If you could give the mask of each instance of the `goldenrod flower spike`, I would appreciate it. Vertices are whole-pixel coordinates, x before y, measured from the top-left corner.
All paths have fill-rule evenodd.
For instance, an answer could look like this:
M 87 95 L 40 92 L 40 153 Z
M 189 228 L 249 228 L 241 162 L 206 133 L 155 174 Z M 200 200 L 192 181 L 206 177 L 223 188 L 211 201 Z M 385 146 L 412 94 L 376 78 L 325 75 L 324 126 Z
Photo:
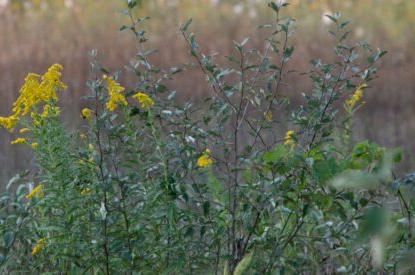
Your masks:
M 58 64 L 53 64 L 43 76 L 31 73 L 29 73 L 25 79 L 25 81 L 20 90 L 18 99 L 14 102 L 12 110 L 13 114 L 8 117 L 0 117 L 0 125 L 10 131 L 14 129 L 22 117 L 33 111 L 33 107 L 41 103 L 48 103 L 51 101 L 57 101 L 58 97 L 57 94 L 57 90 L 63 90 L 68 87 L 61 81 L 63 67 Z M 48 116 L 52 110 L 50 105 L 48 109 L 44 109 L 43 117 Z M 59 113 L 59 109 L 53 109 L 53 114 L 58 115 Z
M 120 104 L 125 106 L 128 104 L 125 97 L 123 93 L 125 89 L 111 77 L 104 74 L 103 79 L 107 82 L 109 97 L 109 99 L 106 105 L 107 109 L 112 112 L 116 110 Z
M 81 114 L 82 112 L 82 117 L 85 119 L 90 120 L 92 117 L 93 112 L 92 110 L 88 108 L 84 108 L 83 110 L 82 108 Z
M 291 130 L 288 130 L 286 134 L 284 140 L 284 145 L 290 146 L 294 146 L 295 144 L 295 132 Z
M 363 95 L 363 90 L 368 87 L 367 86 L 366 84 L 362 84 L 358 86 L 358 87 L 351 97 L 347 100 L 346 100 L 345 104 L 348 109 L 352 109 L 362 100 L 364 93 Z
M 19 121 L 19 118 L 16 116 L 13 115 L 9 117 L 0 117 L 0 126 L 1 126 L 10 131 L 12 131 L 16 126 Z
M 28 141 L 24 138 L 18 138 L 16 139 L 11 142 L 12 145 L 19 144 L 24 144 Z
M 19 132 L 20 134 L 24 134 L 30 132 L 30 129 L 27 128 L 23 128 L 19 130 Z
M 270 111 L 268 111 L 264 113 L 264 118 L 265 116 L 266 121 L 271 122 L 272 122 L 273 118 L 273 113 Z
M 39 146 L 39 144 L 35 142 L 31 144 L 32 149 L 36 150 Z
M 43 250 L 43 249 L 46 245 L 46 238 L 42 238 L 40 239 L 39 239 L 34 247 L 33 246 L 32 253 L 30 253 L 34 256 Z
M 212 165 L 213 164 L 213 160 L 210 155 L 211 153 L 212 152 L 208 149 L 206 149 L 204 153 L 199 157 L 197 161 L 197 165 L 202 168 L 208 167 Z
M 41 118 L 46 118 L 50 117 L 59 116 L 60 112 L 60 108 L 55 106 L 50 106 L 52 105 L 48 104 L 44 106 L 43 111 L 41 115 Z
M 35 197 L 39 197 L 43 196 L 43 186 L 44 185 L 40 184 L 37 186 L 27 195 L 26 196 L 27 199 L 31 199 Z
M 153 99 L 148 95 L 144 93 L 140 92 L 138 92 L 132 97 L 135 99 L 140 103 L 140 107 L 143 109 L 147 110 L 151 108 L 155 103 Z
M 84 196 L 88 195 L 92 193 L 92 189 L 88 188 L 85 188 L 81 190 L 80 194 Z

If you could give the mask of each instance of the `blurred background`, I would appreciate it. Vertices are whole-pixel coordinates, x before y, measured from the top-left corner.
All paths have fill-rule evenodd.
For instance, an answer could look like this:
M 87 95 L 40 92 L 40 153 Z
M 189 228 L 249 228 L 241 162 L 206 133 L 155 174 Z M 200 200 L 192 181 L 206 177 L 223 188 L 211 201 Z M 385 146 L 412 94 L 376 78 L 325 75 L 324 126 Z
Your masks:
M 64 67 L 64 79 L 69 86 L 60 103 L 65 106 L 64 118 L 69 127 L 75 127 L 80 121 L 80 111 L 86 104 L 79 98 L 87 92 L 85 82 L 90 75 L 89 52 L 97 48 L 103 64 L 112 69 L 122 69 L 134 55 L 136 48 L 132 36 L 118 30 L 129 21 L 121 12 L 126 0 L 0 0 L 0 115 L 7 116 L 27 72 L 43 73 L 50 64 L 61 63 Z M 384 146 L 401 147 L 405 150 L 405 159 L 398 171 L 411 171 L 414 165 L 415 130 L 415 0 L 291 0 L 286 14 L 297 19 L 297 32 L 293 39 L 296 50 L 292 66 L 299 70 L 306 71 L 312 58 L 331 59 L 331 38 L 327 31 L 329 23 L 323 15 L 339 10 L 346 18 L 351 19 L 354 39 L 369 41 L 375 49 L 379 47 L 389 52 L 381 63 L 380 78 L 375 80 L 365 96 L 366 103 L 356 116 L 356 139 L 370 139 Z M 234 40 L 239 41 L 248 36 L 260 47 L 260 37 L 257 26 L 271 19 L 265 0 L 144 0 L 138 13 L 152 17 L 147 26 L 150 37 L 149 47 L 160 49 L 153 61 L 163 67 L 173 66 L 189 61 L 188 50 L 178 31 L 180 24 L 190 17 L 194 19 L 193 31 L 197 34 L 204 51 L 211 53 L 217 52 L 225 55 L 231 52 Z M 0 129 L 0 181 L 4 182 L 8 178 L 22 169 L 28 168 L 33 159 L 23 146 L 11 146 L 10 142 L 16 135 Z M 178 90 L 179 100 L 199 100 L 208 89 L 202 75 L 196 71 L 178 78 L 170 84 Z M 293 78 L 287 93 L 292 95 L 294 99 L 305 90 L 306 84 Z M 129 78 L 122 78 L 122 84 L 128 85 Z

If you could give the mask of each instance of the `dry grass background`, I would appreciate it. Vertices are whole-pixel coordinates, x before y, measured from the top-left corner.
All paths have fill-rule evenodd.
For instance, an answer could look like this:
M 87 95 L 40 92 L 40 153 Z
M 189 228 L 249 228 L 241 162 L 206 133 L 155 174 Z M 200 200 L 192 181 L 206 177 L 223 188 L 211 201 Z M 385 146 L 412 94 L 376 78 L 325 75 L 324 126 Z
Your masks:
M 86 103 L 79 99 L 86 91 L 85 83 L 89 75 L 89 53 L 91 49 L 98 49 L 103 63 L 111 69 L 122 69 L 136 51 L 131 35 L 117 31 L 127 21 L 121 13 L 122 0 L 103 0 L 99 1 L 79 0 L 59 0 L 49 1 L 49 5 L 36 0 L 34 5 L 25 4 L 24 8 L 14 6 L 0 7 L 0 115 L 7 115 L 26 74 L 30 72 L 43 72 L 50 64 L 58 62 L 64 65 L 64 78 L 70 87 L 60 102 L 65 106 L 64 119 L 71 128 L 79 123 L 79 112 Z M 386 146 L 404 147 L 406 159 L 400 170 L 405 171 L 411 170 L 414 164 L 415 136 L 415 47 L 415 3 L 411 0 L 373 0 L 355 1 L 351 0 L 329 1 L 298 0 L 293 2 L 288 12 L 297 19 L 298 32 L 293 39 L 296 51 L 292 66 L 299 70 L 307 71 L 310 58 L 320 57 L 330 59 L 330 36 L 326 33 L 327 26 L 322 17 L 324 13 L 339 10 L 353 21 L 353 35 L 359 39 L 365 38 L 376 47 L 382 47 L 390 52 L 382 61 L 380 75 L 366 95 L 366 104 L 356 117 L 356 139 L 368 138 Z M 241 40 L 247 36 L 256 37 L 252 43 L 261 46 L 257 25 L 267 21 L 269 15 L 262 0 L 152 0 L 145 3 L 140 13 L 152 16 L 148 29 L 152 35 L 148 46 L 160 49 L 153 61 L 164 67 L 189 61 L 188 51 L 178 32 L 179 25 L 190 17 L 195 19 L 194 29 L 205 51 L 209 53 L 216 52 L 226 55 L 232 51 L 233 40 Z M 15 136 L 0 129 L 0 180 L 4 180 L 33 162 L 33 157 L 21 146 L 9 146 L 10 140 Z M 179 100 L 197 100 L 209 90 L 203 77 L 196 71 L 179 77 L 170 84 L 178 90 Z M 295 75 L 290 77 L 284 92 L 297 100 L 299 94 L 307 89 L 309 82 Z M 132 80 L 125 76 L 122 83 L 126 85 Z

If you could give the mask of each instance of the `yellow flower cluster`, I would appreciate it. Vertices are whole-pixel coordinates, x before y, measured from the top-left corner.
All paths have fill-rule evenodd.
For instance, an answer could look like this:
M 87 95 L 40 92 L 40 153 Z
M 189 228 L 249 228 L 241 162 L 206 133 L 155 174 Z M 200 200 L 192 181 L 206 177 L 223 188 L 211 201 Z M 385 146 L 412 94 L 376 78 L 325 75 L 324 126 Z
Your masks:
M 82 117 L 88 120 L 90 120 L 92 117 L 93 112 L 92 110 L 88 108 L 84 108 L 83 110 L 82 108 L 81 114 L 82 112 Z
M 36 150 L 39 146 L 40 145 L 36 142 L 35 142 L 31 144 L 32 149 Z
M 30 129 L 27 128 L 23 128 L 19 130 L 19 132 L 20 134 L 24 134 L 30 132 Z
M 44 106 L 43 111 L 41 115 L 41 118 L 45 118 L 55 116 L 59 116 L 60 112 L 60 108 L 56 106 L 53 106 L 49 104 L 48 104 Z
M 272 122 L 273 118 L 273 113 L 270 111 L 268 111 L 264 113 L 264 118 L 265 116 L 266 121 L 271 122 Z
M 367 86 L 366 84 L 361 84 L 363 85 L 359 85 L 358 87 L 351 97 L 345 102 L 346 106 L 348 109 L 352 109 L 362 100 L 363 96 L 363 90 L 368 87 Z
M 112 112 L 113 111 L 117 109 L 119 105 L 123 105 L 125 106 L 128 104 L 126 100 L 125 96 L 123 93 L 125 89 L 111 77 L 104 74 L 103 78 L 106 82 L 108 87 L 109 99 L 106 105 L 107 109 Z
M 84 196 L 86 196 L 92 193 L 92 189 L 88 188 L 85 188 L 81 190 L 80 194 Z
M 0 117 L 0 125 L 11 131 L 15 128 L 21 118 L 27 115 L 36 106 L 40 103 L 55 101 L 58 99 L 57 94 L 57 90 L 65 90 L 67 87 L 61 80 L 63 67 L 58 64 L 53 64 L 43 76 L 31 73 L 26 77 L 23 85 L 20 90 L 20 94 L 18 98 L 13 104 L 12 115 L 8 117 Z M 50 109 L 46 109 L 45 111 L 50 111 Z
M 284 140 L 284 145 L 290 146 L 294 146 L 295 144 L 295 132 L 291 130 L 288 130 L 286 134 Z
M 135 99 L 140 103 L 141 108 L 147 110 L 151 108 L 155 103 L 153 99 L 148 95 L 144 93 L 140 92 L 138 92 L 132 97 Z
M 0 117 L 0 126 L 1 126 L 9 130 L 10 130 L 14 129 L 17 124 L 19 120 L 19 118 L 13 115 L 12 116 L 6 117 Z
M 210 155 L 211 153 L 212 152 L 208 149 L 206 149 L 204 153 L 199 157 L 197 161 L 197 165 L 202 168 L 208 167 L 212 165 L 213 164 L 213 160 Z
M 23 144 L 27 143 L 27 140 L 24 138 L 18 138 L 14 140 L 10 143 L 13 145 L 18 144 Z
M 43 196 L 43 186 L 44 185 L 40 184 L 37 186 L 27 195 L 26 196 L 27 199 L 31 199 L 35 197 L 39 197 Z
M 32 253 L 30 253 L 34 256 L 35 255 L 42 251 L 43 249 L 46 245 L 46 238 L 43 238 L 39 239 L 34 247 L 33 246 Z

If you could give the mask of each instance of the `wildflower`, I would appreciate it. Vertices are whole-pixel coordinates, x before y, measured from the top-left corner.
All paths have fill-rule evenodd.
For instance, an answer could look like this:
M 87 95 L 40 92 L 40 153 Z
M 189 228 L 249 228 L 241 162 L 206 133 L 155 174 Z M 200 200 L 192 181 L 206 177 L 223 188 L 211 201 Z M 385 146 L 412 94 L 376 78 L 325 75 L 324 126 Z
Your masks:
M 6 129 L 10 131 L 13 130 L 19 121 L 19 118 L 17 116 L 11 115 L 13 116 L 5 117 L 0 117 L 0 125 Z
M 273 115 L 271 111 L 268 111 L 264 113 L 264 118 L 265 116 L 266 121 L 271 122 L 272 122 L 273 118 Z
M 38 240 L 36 244 L 33 248 L 31 253 L 33 256 L 39 253 L 46 245 L 46 238 L 42 238 Z
M 138 92 L 132 97 L 135 99 L 140 103 L 141 108 L 145 109 L 146 110 L 150 109 L 155 103 L 153 99 L 148 95 L 144 93 L 140 92 Z
M 19 144 L 24 144 L 28 141 L 24 138 L 18 138 L 16 139 L 11 142 L 12 145 Z
M 31 144 L 32 149 L 36 150 L 39 146 L 40 145 L 36 142 L 35 142 Z
M 211 166 L 213 164 L 213 160 L 210 155 L 211 153 L 212 152 L 208 149 L 206 149 L 204 153 L 199 157 L 197 161 L 197 165 L 202 168 Z
M 352 109 L 362 100 L 363 96 L 363 90 L 368 87 L 367 86 L 366 84 L 361 84 L 363 85 L 359 85 L 358 87 L 351 97 L 351 98 L 347 99 L 345 104 L 348 109 Z
M 111 77 L 104 75 L 103 77 L 104 79 L 107 83 L 108 87 L 109 99 L 106 105 L 107 109 L 112 112 L 113 111 L 120 105 L 124 105 L 125 106 L 128 104 L 125 97 L 122 93 L 125 89 Z
M 291 146 L 295 145 L 295 132 L 291 130 L 288 130 L 286 134 L 284 140 L 284 145 Z
M 92 110 L 88 108 L 84 108 L 83 110 L 82 108 L 81 114 L 82 112 L 82 117 L 85 119 L 90 120 L 92 116 Z
M 88 188 L 85 188 L 81 190 L 80 194 L 84 196 L 88 195 L 92 193 L 92 189 Z
M 13 114 L 8 117 L 0 117 L 0 125 L 10 131 L 12 131 L 18 123 L 22 117 L 26 116 L 30 112 L 32 111 L 34 107 L 41 103 L 45 103 L 53 101 L 57 101 L 57 90 L 63 90 L 68 87 L 61 81 L 61 72 L 63 68 L 60 64 L 53 64 L 43 76 L 31 73 L 29 73 L 25 79 L 25 81 L 20 90 L 18 99 L 14 102 L 12 110 Z M 58 114 L 58 109 L 54 109 L 54 114 Z M 47 110 L 51 112 L 51 109 L 44 109 L 44 113 Z
M 44 185 L 40 184 L 37 186 L 27 195 L 26 196 L 27 199 L 31 199 L 35 197 L 39 197 L 43 196 L 43 186 Z
M 44 106 L 43 111 L 41 115 L 41 118 L 45 118 L 55 116 L 59 116 L 60 112 L 60 111 L 59 107 L 53 106 L 49 104 L 48 104 Z
M 23 128 L 19 130 L 19 132 L 20 134 L 24 134 L 30 132 L 30 129 L 27 128 Z
M 20 94 L 17 100 L 14 102 L 12 111 L 16 117 L 20 117 L 24 116 L 29 112 L 32 107 L 41 101 L 39 94 L 40 94 L 40 86 L 41 76 L 33 73 L 29 73 L 25 79 L 24 83 L 20 90 Z

